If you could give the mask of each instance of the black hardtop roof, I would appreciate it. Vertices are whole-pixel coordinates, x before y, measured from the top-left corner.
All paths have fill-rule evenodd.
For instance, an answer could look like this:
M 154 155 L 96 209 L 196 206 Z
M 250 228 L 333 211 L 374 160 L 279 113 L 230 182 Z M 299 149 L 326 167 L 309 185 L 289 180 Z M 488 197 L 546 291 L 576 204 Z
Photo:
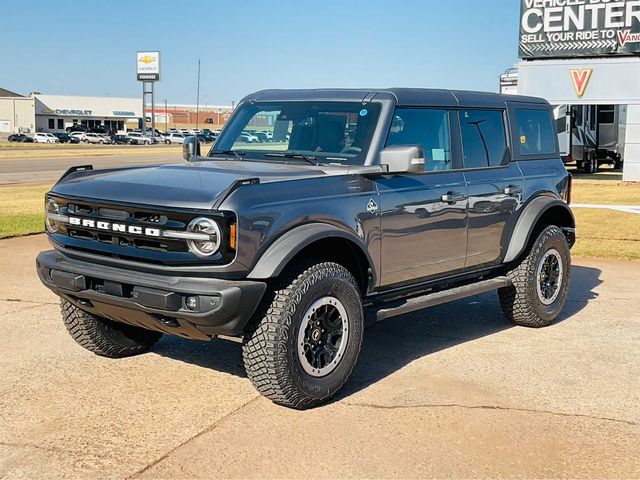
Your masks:
M 302 101 L 306 100 L 325 101 L 364 101 L 376 98 L 385 98 L 395 100 L 398 106 L 431 106 L 454 107 L 504 107 L 506 103 L 527 103 L 548 106 L 548 102 L 541 98 L 513 95 L 503 95 L 495 93 L 470 91 L 419 88 L 403 88 L 363 89 L 284 89 L 263 90 L 249 95 L 242 101 Z

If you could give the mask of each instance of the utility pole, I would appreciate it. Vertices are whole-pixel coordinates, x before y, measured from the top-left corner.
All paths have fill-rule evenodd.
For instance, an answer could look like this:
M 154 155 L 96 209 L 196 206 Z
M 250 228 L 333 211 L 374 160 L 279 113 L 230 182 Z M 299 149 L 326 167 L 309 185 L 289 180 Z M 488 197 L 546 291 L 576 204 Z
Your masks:
M 196 129 L 200 128 L 199 127 L 199 103 L 200 83 L 200 59 L 198 59 L 198 65 L 197 86 L 197 91 L 196 112 Z

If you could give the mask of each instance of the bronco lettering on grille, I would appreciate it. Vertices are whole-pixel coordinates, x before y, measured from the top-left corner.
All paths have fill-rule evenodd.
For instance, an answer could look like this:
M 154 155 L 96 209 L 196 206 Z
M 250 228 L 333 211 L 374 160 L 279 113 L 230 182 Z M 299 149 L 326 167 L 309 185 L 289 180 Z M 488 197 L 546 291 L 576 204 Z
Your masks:
M 134 235 L 142 235 L 152 237 L 161 237 L 162 233 L 160 229 L 154 228 L 144 228 L 139 226 L 108 222 L 104 221 L 97 221 L 90 219 L 75 217 L 69 217 L 69 224 L 86 228 L 107 231 L 133 234 Z

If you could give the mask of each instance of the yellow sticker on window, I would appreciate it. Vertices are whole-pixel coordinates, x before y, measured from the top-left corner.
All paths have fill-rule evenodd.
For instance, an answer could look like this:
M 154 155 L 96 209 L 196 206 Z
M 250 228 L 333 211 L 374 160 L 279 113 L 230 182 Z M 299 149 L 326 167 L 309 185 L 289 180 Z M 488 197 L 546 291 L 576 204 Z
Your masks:
M 521 144 L 526 144 L 527 140 L 527 137 L 524 135 L 523 134 L 520 138 Z

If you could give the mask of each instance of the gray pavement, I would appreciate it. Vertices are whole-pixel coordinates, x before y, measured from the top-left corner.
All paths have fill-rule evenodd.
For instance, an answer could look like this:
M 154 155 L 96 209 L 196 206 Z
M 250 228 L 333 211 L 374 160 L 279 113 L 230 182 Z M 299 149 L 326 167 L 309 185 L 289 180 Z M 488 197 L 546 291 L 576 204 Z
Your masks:
M 96 168 L 104 168 L 180 162 L 182 161 L 179 150 L 167 151 L 167 152 L 147 154 L 143 153 L 106 156 L 96 155 L 83 156 L 79 155 L 26 158 L 6 159 L 0 159 L 0 185 L 42 182 L 54 182 L 71 166 L 92 164 Z M 164 148 L 162 145 L 155 148 Z
M 149 354 L 115 361 L 94 356 L 74 344 L 61 324 L 56 297 L 40 286 L 33 269 L 36 252 L 47 247 L 43 235 L 0 241 L 0 330 L 0 478 L 445 478 L 640 478 L 640 318 L 639 305 L 640 262 L 575 259 L 569 304 L 559 323 L 537 331 L 508 325 L 503 318 L 494 292 L 384 322 L 366 331 L 362 356 L 341 397 L 326 406 L 302 413 L 277 407 L 256 394 L 243 372 L 239 344 L 221 340 L 205 343 L 166 337 Z

